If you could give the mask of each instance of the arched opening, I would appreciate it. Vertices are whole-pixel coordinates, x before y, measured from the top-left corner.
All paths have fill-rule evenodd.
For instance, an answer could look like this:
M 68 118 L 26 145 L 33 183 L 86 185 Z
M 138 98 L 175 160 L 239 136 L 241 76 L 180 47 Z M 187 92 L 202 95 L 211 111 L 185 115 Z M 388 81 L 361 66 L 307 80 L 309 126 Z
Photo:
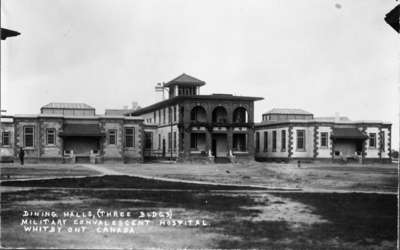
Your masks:
M 191 119 L 192 121 L 203 122 L 207 122 L 207 117 L 206 110 L 201 106 L 195 106 L 191 111 Z
M 214 109 L 212 115 L 212 122 L 217 123 L 226 123 L 227 121 L 227 112 L 225 108 L 220 106 Z
M 236 123 L 246 123 L 248 122 L 248 118 L 247 111 L 244 107 L 239 107 L 235 109 L 233 113 L 233 122 Z

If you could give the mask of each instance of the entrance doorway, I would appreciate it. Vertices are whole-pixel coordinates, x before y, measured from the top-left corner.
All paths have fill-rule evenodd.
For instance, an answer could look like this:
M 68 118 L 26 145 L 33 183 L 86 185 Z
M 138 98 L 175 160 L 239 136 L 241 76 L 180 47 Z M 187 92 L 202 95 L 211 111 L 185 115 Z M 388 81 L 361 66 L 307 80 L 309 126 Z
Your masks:
M 228 155 L 228 151 L 227 134 L 213 134 L 212 137 L 212 146 L 211 144 L 212 155 L 215 157 L 227 157 Z

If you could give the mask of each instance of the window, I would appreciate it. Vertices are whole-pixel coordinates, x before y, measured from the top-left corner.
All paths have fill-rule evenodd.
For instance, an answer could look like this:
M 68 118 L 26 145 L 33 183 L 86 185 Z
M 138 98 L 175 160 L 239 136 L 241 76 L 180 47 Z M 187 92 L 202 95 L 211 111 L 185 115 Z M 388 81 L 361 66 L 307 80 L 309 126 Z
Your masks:
M 381 151 L 385 151 L 385 133 L 383 130 L 381 133 Z
M 145 132 L 145 149 L 152 149 L 153 133 L 151 132 Z
M 10 145 L 10 132 L 6 131 L 2 132 L 2 145 L 7 146 L 5 145 Z
M 281 151 L 286 151 L 286 130 L 282 130 L 281 133 Z
M 326 132 L 321 132 L 320 136 L 321 135 L 320 139 L 321 137 L 321 147 L 328 147 L 328 133 Z
M 161 147 L 161 134 L 158 134 L 158 148 L 160 151 Z
M 168 148 L 170 152 L 172 149 L 172 135 L 170 131 L 168 134 Z
M 370 133 L 369 136 L 369 147 L 374 148 L 376 147 L 376 133 Z
M 191 142 L 190 146 L 191 144 L 191 149 L 197 149 L 197 134 L 195 133 L 191 133 L 191 139 L 190 144 Z
M 259 152 L 260 144 L 260 133 L 258 132 L 256 132 L 256 152 Z
M 173 143 L 175 145 L 173 147 L 175 151 L 177 147 L 177 133 L 175 130 L 174 135 L 174 139 L 173 137 L 174 141 Z
M 273 131 L 272 134 L 272 151 L 275 152 L 277 147 L 277 131 Z
M 46 144 L 49 145 L 55 145 L 55 129 L 53 128 L 48 128 L 46 131 Z
M 109 139 L 108 137 L 109 144 L 114 145 L 116 144 L 116 130 L 109 130 Z
M 175 123 L 177 120 L 177 116 L 176 112 L 177 114 L 177 109 L 175 105 L 173 108 L 173 119 Z
M 166 110 L 164 107 L 163 112 L 163 124 L 167 123 L 166 122 Z
M 160 125 L 161 123 L 161 110 L 158 110 L 159 118 L 158 122 L 159 122 Z
M 153 112 L 153 118 L 155 124 L 156 122 L 156 112 L 157 111 Z
M 33 147 L 34 145 L 33 141 L 34 139 L 34 130 L 33 126 L 27 126 L 25 127 L 24 128 L 24 147 Z
M 134 141 L 134 128 L 125 128 L 125 147 L 133 147 L 135 146 Z
M 234 151 L 238 151 L 245 152 L 247 150 L 246 143 L 246 134 L 233 134 L 233 149 Z
M 300 150 L 305 150 L 305 130 L 297 130 L 297 149 Z
M 266 130 L 264 133 L 264 152 L 267 152 L 268 150 L 268 133 Z

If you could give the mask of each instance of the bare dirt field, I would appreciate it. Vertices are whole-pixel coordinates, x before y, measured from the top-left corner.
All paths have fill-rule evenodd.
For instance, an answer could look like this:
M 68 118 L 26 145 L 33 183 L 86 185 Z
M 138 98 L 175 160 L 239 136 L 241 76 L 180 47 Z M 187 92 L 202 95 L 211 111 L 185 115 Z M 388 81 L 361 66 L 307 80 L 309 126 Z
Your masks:
M 193 249 L 250 249 L 396 249 L 397 196 L 397 167 L 393 165 L 363 165 L 303 164 L 300 169 L 294 164 L 278 164 L 250 162 L 238 164 L 167 164 L 51 165 L 31 164 L 21 167 L 10 164 L 1 166 L 1 247 L 43 248 L 138 249 L 148 248 L 171 249 L 184 248 Z M 161 217 L 149 218 L 149 224 L 131 226 L 129 233 L 104 231 L 110 226 L 98 225 L 99 221 L 110 224 L 116 218 L 103 218 L 75 216 L 67 221 L 58 232 L 38 231 L 40 216 L 33 215 L 24 217 L 24 211 L 53 211 L 61 220 L 64 212 L 88 213 L 100 209 L 107 211 L 130 211 L 133 215 L 130 219 L 136 220 L 141 212 L 158 212 L 173 211 L 172 221 L 177 221 L 175 225 L 161 224 Z M 300 188 L 304 191 L 278 192 L 256 188 L 250 189 L 228 186 L 229 184 L 261 185 L 265 187 Z M 178 224 L 189 220 L 205 220 L 205 226 Z M 218 187 L 191 182 L 200 181 L 227 185 Z M 82 218 L 86 227 L 85 231 L 68 231 L 69 228 L 79 229 Z M 158 178 L 186 180 L 190 183 L 169 182 Z M 23 218 L 36 222 L 24 224 Z M 155 179 L 141 178 L 141 176 L 156 177 Z
M 76 189 L 47 188 L 3 193 L 1 207 L 1 240 L 2 247 L 46 248 L 133 249 L 155 248 L 160 249 L 289 249 L 396 249 L 396 223 L 397 219 L 396 196 L 391 194 L 319 193 L 279 193 L 260 191 L 233 192 L 219 191 L 138 190 Z M 115 218 L 77 217 L 70 218 L 63 215 L 64 211 L 73 211 L 87 214 L 98 209 L 109 211 L 130 211 L 134 220 L 138 219 L 141 211 L 172 211 L 172 220 L 205 220 L 205 226 L 161 224 L 159 217 L 151 217 L 148 224 L 131 226 L 132 233 L 104 232 L 107 227 L 110 231 L 113 226 L 106 226 L 98 221 L 105 221 L 111 225 L 116 220 L 124 221 L 128 218 Z M 39 221 L 40 216 L 31 216 L 23 217 L 24 211 L 51 211 L 57 214 L 56 219 L 67 219 L 60 232 L 31 231 L 34 225 L 21 220 L 28 219 Z M 80 221 L 84 221 L 85 231 L 75 231 L 68 232 L 67 228 L 80 228 Z
M 398 180 L 398 172 L 397 165 L 393 164 L 372 164 L 360 165 L 324 163 L 301 164 L 300 168 L 295 164 L 287 164 L 248 162 L 249 163 L 227 164 L 121 164 L 110 164 L 96 165 L 103 169 L 96 169 L 101 172 L 104 169 L 128 175 L 141 175 L 145 176 L 170 178 L 184 180 L 204 181 L 228 184 L 239 184 L 262 185 L 270 187 L 293 188 L 301 188 L 306 191 L 338 190 L 353 191 L 397 192 Z

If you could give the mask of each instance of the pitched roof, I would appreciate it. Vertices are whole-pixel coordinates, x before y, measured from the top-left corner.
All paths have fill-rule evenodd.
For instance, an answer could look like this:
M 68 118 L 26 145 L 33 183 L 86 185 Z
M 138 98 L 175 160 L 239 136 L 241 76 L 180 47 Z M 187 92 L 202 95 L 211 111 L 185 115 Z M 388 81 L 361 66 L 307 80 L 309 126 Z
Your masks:
M 129 113 L 133 111 L 132 109 L 106 109 L 105 111 L 105 115 L 108 116 L 116 115 L 120 115 L 122 116 Z
M 42 108 L 46 108 L 61 109 L 94 109 L 94 108 L 84 103 L 65 103 L 53 102 L 43 106 L 42 107 Z
M 177 85 L 196 86 L 201 86 L 205 85 L 205 82 L 189 75 L 188 75 L 184 73 L 179 76 L 165 84 L 164 83 L 164 87 L 168 87 L 170 86 Z
M 287 114 L 304 115 L 311 115 L 313 114 L 309 112 L 301 109 L 297 109 L 283 108 L 274 108 L 269 111 L 263 114 Z

